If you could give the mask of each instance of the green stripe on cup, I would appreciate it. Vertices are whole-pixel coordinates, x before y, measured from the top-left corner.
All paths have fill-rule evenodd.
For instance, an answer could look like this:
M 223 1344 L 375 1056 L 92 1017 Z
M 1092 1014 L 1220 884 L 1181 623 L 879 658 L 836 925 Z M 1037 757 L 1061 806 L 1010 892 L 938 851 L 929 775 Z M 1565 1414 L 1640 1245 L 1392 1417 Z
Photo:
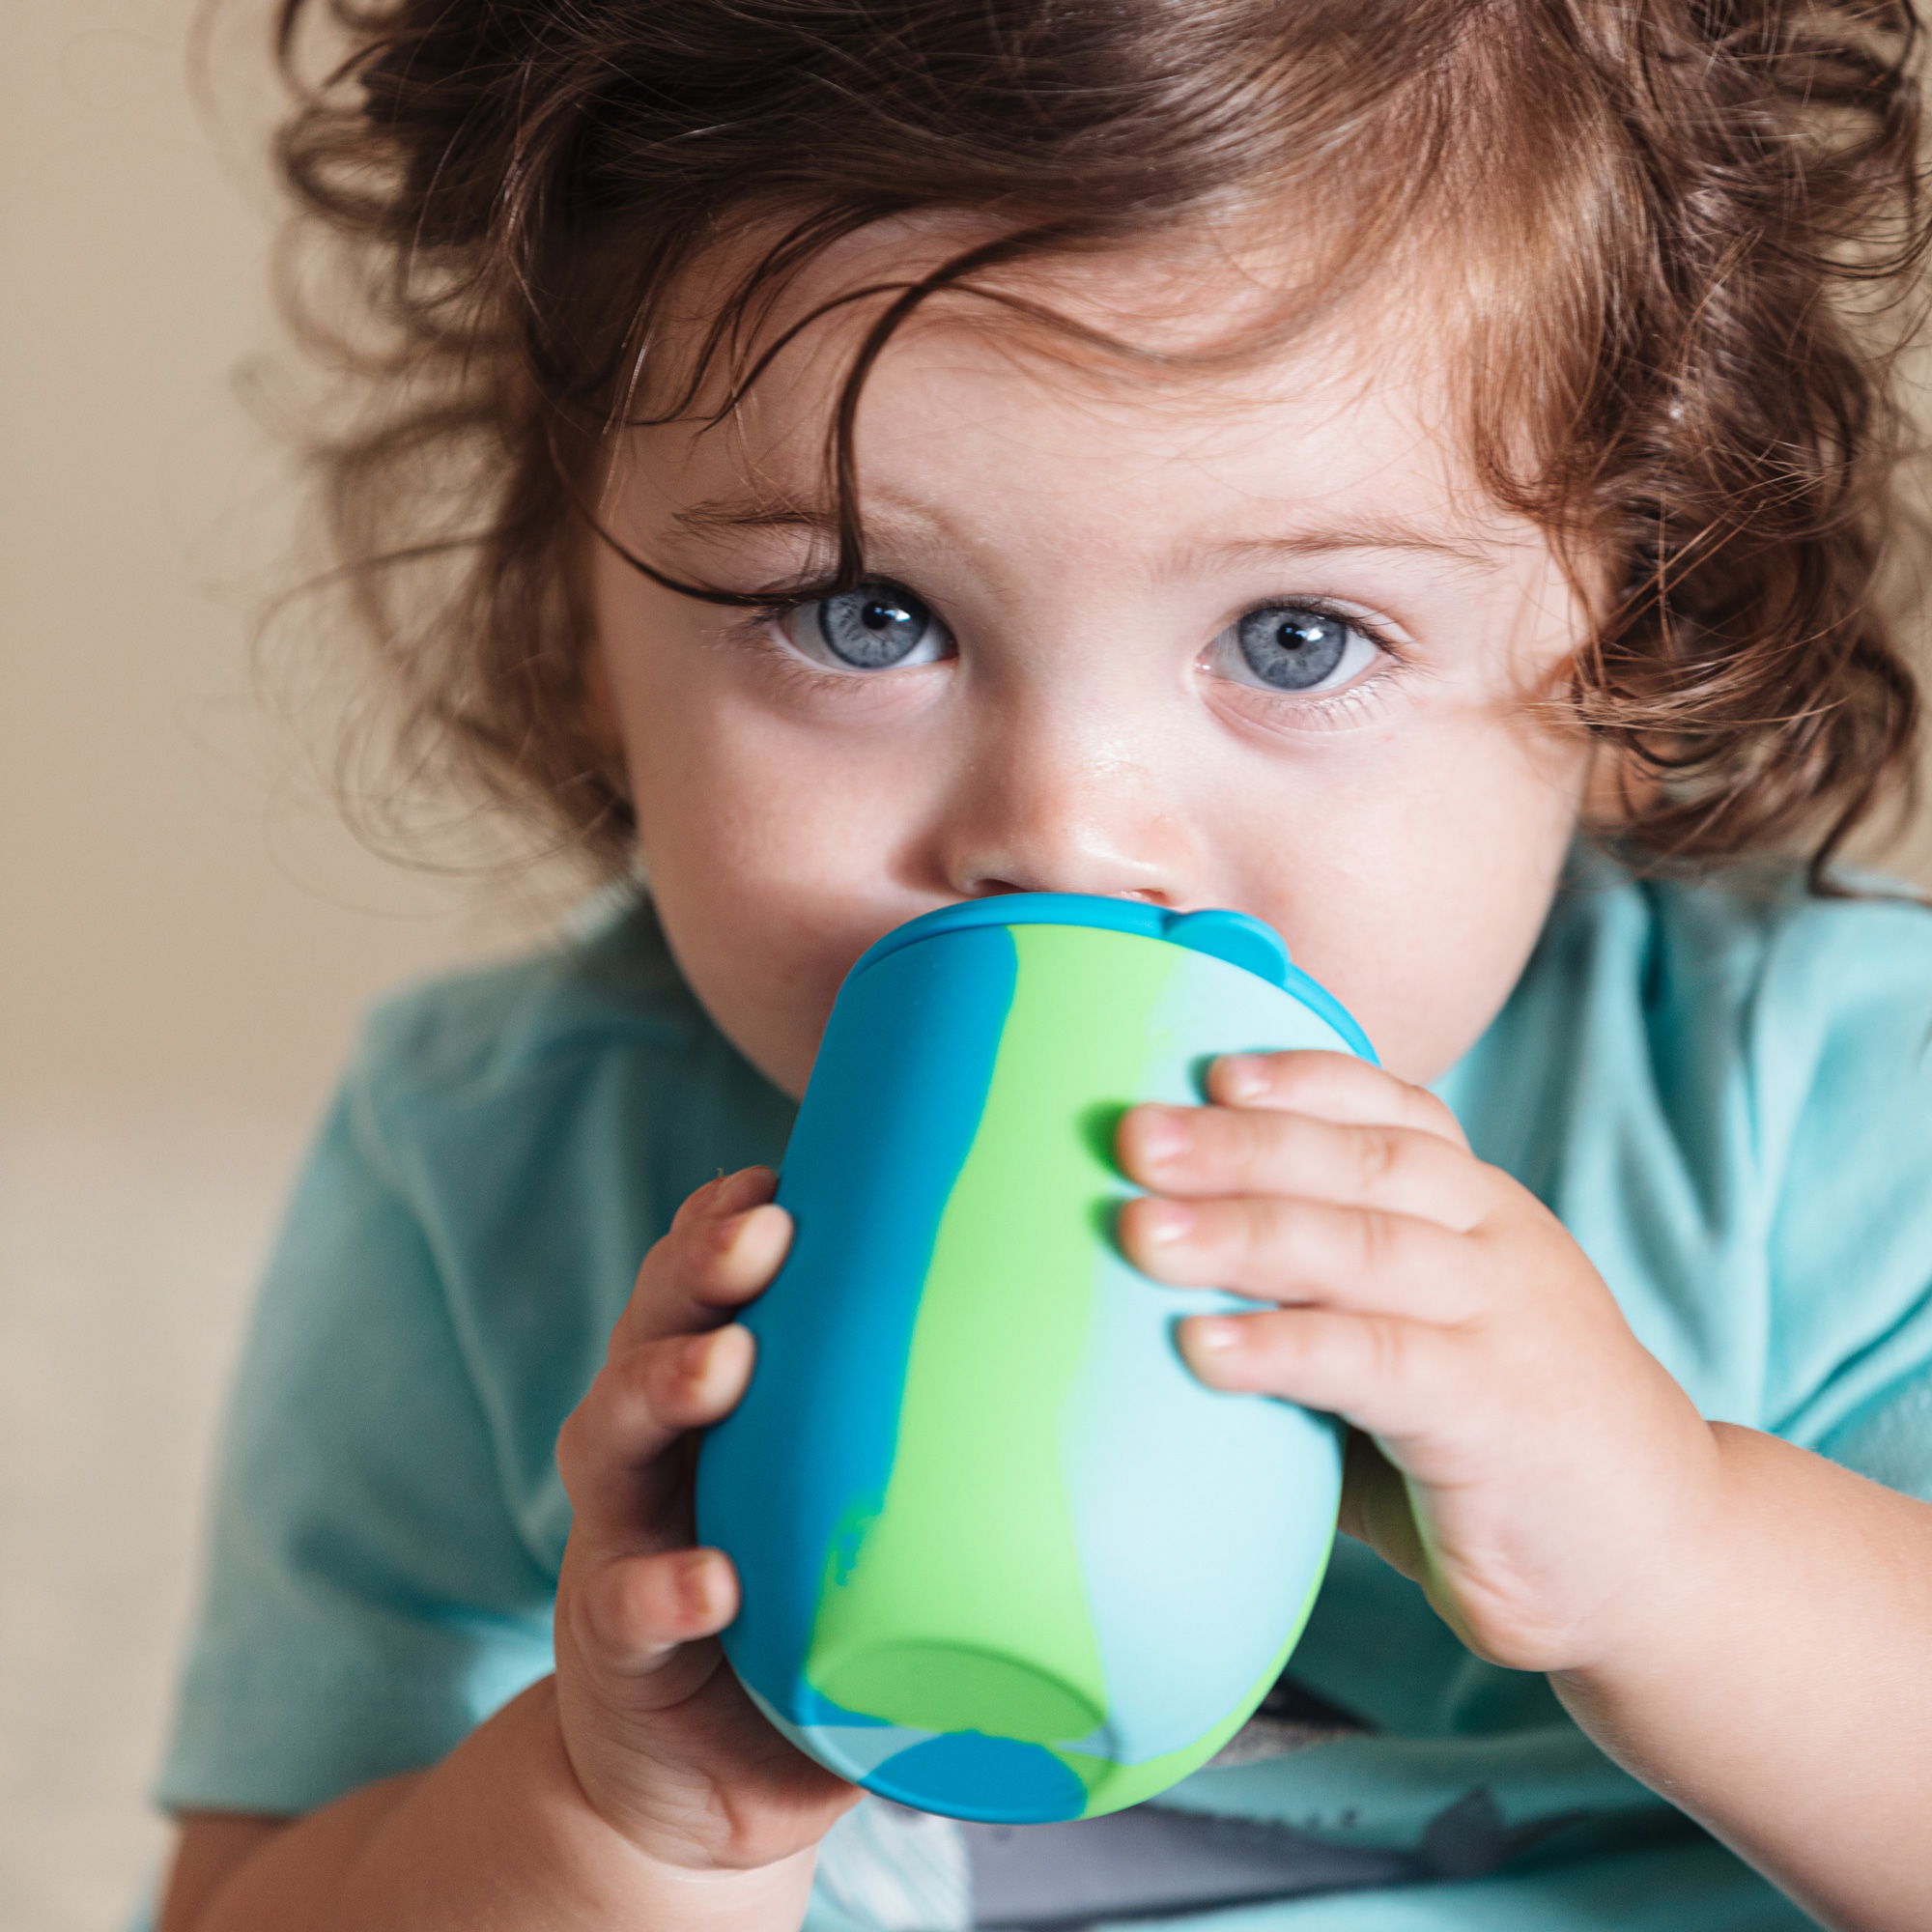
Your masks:
M 1146 1019 L 1178 965 L 1175 948 L 1087 928 L 1038 925 L 1012 929 L 1020 971 L 977 1135 L 942 1215 L 909 1354 L 895 1452 L 883 1504 L 847 1569 L 825 1577 L 807 1662 L 808 1681 L 838 1707 L 923 1731 L 975 1730 L 1043 1745 L 1085 1737 L 1104 1721 L 1108 1698 L 1087 1608 L 1061 1457 L 1064 1406 L 1080 1371 L 1092 1315 L 1094 1245 L 1122 1187 L 1095 1122 L 1095 1095 L 1132 1103 L 1150 1054 Z

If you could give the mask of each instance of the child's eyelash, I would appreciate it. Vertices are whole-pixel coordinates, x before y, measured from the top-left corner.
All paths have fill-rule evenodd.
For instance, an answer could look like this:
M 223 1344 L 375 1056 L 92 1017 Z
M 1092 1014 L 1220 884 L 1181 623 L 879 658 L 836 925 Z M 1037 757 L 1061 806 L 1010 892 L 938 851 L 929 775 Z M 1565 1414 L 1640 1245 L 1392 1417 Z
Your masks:
M 814 600 L 808 598 L 794 598 L 783 601 L 776 601 L 756 607 L 747 612 L 742 621 L 746 627 L 753 628 L 776 625 Z
M 1345 727 L 1370 718 L 1412 667 L 1406 654 L 1388 639 L 1381 628 L 1348 609 L 1318 597 L 1294 599 L 1295 606 L 1331 617 L 1356 631 L 1380 653 L 1380 662 L 1369 672 L 1341 691 L 1323 696 L 1273 697 L 1256 689 L 1251 695 L 1293 714 L 1298 728 L 1321 730 Z M 769 672 L 796 690 L 851 694 L 876 683 L 874 678 L 821 668 L 783 639 L 782 624 L 815 600 L 796 597 L 750 608 L 725 627 L 731 642 L 756 650 Z
M 764 671 L 794 691 L 851 695 L 877 685 L 876 677 L 835 670 L 817 665 L 783 639 L 782 623 L 813 600 L 810 598 L 755 607 L 727 624 L 724 635 L 732 644 L 756 652 Z
M 1329 694 L 1295 695 L 1236 683 L 1244 703 L 1267 710 L 1270 726 L 1292 731 L 1317 731 L 1346 728 L 1373 717 L 1415 666 L 1407 651 L 1390 639 L 1385 628 L 1353 608 L 1318 595 L 1303 595 L 1257 608 L 1303 611 L 1343 623 L 1378 652 L 1378 661 L 1343 689 Z
M 1295 701 L 1296 721 L 1305 727 L 1329 728 L 1356 723 L 1374 714 L 1397 682 L 1409 669 L 1406 662 L 1384 648 L 1384 661 L 1374 669 L 1340 692 Z

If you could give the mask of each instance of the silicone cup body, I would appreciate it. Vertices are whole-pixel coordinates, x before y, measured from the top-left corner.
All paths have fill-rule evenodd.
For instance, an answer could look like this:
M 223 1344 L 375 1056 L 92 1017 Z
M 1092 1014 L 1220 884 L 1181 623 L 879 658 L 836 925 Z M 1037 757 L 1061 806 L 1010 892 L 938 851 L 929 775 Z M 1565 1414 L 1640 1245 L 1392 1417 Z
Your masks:
M 1332 1421 L 1281 1402 L 1208 1391 L 1182 1365 L 1172 1333 L 1179 1315 L 1251 1303 L 1155 1286 L 1125 1264 L 1111 1238 L 1116 1205 L 1133 1191 L 1112 1164 L 1112 1136 L 1122 1111 L 1142 1099 L 1196 1103 L 1207 1062 L 1222 1052 L 1313 1046 L 1374 1055 L 1347 1012 L 1293 967 L 1271 930 L 1236 913 L 1165 914 L 1148 905 L 1066 895 L 1014 895 L 944 909 L 890 933 L 856 965 L 838 996 L 785 1159 L 778 1197 L 797 1224 L 785 1266 L 744 1319 L 757 1338 L 758 1361 L 744 1402 L 707 1436 L 698 1464 L 698 1534 L 737 1564 L 743 1607 L 723 1641 L 739 1679 L 776 1726 L 830 1769 L 899 1803 L 964 1818 L 1020 1824 L 1100 1814 L 1151 1797 L 1206 1762 L 1265 1694 L 1296 1640 L 1326 1564 L 1340 1494 L 1339 1429 Z

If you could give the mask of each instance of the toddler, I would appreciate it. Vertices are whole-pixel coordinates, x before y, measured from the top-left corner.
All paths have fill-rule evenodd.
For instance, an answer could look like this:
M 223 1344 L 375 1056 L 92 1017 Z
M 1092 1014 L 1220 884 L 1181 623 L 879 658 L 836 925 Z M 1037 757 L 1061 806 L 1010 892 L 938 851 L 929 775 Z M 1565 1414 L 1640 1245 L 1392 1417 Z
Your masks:
M 1292 1932 L 1932 1926 L 1932 916 L 1829 868 L 1911 766 L 1917 700 L 1876 591 L 1894 518 L 1887 330 L 1921 248 L 1908 0 L 349 0 L 283 4 L 284 60 L 313 72 L 281 152 L 297 193 L 360 268 L 369 412 L 321 455 L 337 540 L 416 749 L 553 826 L 614 882 L 597 917 L 551 954 L 411 992 L 375 1015 L 294 1199 L 242 1364 L 217 1491 L 210 1578 L 159 1794 L 183 1825 L 163 1930 L 927 1932 L 1202 1916 Z M 691 1448 L 753 1373 L 742 1309 L 786 1250 L 772 1175 L 840 976 L 888 928 L 948 901 L 1028 890 L 1255 913 L 1366 1026 L 1383 1066 L 1308 1052 L 1220 1061 L 1197 1108 L 1137 1108 L 1120 1127 L 1123 1252 L 1175 1293 L 1178 1346 L 1208 1385 L 1335 1412 L 1350 1426 L 1343 1540 L 1288 1676 L 1221 1757 L 1154 1803 L 1093 1823 L 997 1831 L 865 1799 L 774 1733 L 721 1661 L 737 1580 L 691 1533 Z M 1255 1313 L 1189 1317 L 1190 1285 L 1236 1289 Z

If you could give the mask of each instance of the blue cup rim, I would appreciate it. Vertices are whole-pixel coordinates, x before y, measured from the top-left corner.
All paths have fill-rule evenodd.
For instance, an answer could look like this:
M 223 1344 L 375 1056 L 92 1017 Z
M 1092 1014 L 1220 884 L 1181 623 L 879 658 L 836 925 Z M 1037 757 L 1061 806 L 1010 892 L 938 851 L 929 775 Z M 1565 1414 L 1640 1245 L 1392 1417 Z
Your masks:
M 998 925 L 1049 924 L 1112 930 L 1181 946 L 1251 973 L 1285 991 L 1329 1025 L 1359 1057 L 1378 1066 L 1378 1057 L 1362 1027 L 1332 993 L 1293 963 L 1286 944 L 1272 926 L 1251 915 L 1221 907 L 1179 913 L 1143 901 L 1076 894 L 1012 893 L 961 901 L 920 915 L 886 933 L 862 954 L 846 978 L 847 986 L 876 962 L 912 945 L 952 931 Z

